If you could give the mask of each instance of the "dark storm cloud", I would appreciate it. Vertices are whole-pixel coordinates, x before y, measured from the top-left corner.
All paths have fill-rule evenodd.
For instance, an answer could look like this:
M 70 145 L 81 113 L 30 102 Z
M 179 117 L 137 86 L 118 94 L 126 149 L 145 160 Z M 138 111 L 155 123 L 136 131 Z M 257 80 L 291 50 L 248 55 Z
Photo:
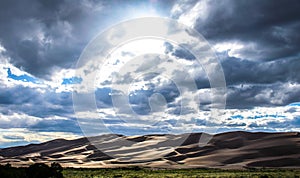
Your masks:
M 155 112 L 159 110 L 158 108 L 164 108 L 164 106 L 169 106 L 173 107 L 174 106 L 168 104 L 172 102 L 176 99 L 176 98 L 180 96 L 179 90 L 178 89 L 174 83 L 170 83 L 170 84 L 159 87 L 157 87 L 151 86 L 154 88 L 150 88 L 146 90 L 140 89 L 142 90 L 135 90 L 129 94 L 129 103 L 131 106 L 134 112 L 138 114 L 145 115 L 150 114 L 150 112 Z
M 73 109 L 71 93 L 67 93 L 65 92 L 61 93 L 57 93 L 49 91 L 42 93 L 36 90 L 30 88 L 19 86 L 11 88 L 0 88 L 0 107 L 6 108 L 0 111 L 1 113 L 6 114 L 11 114 L 16 112 L 19 113 L 25 113 L 32 116 L 41 117 L 47 117 L 55 115 L 61 116 L 65 116 L 73 113 Z
M 176 98 L 180 96 L 180 92 L 175 83 L 174 82 L 170 82 L 168 85 L 160 86 L 162 87 L 155 88 L 154 93 L 158 93 L 162 95 L 165 99 L 167 103 L 173 102 Z
M 72 11 L 72 7 L 65 12 L 62 8 L 66 2 L 60 1 L 40 1 L 42 2 L 34 1 L 22 1 L 14 0 L 12 1 L 1 1 L 0 9 L 0 37 L 1 43 L 6 49 L 12 63 L 19 67 L 21 67 L 28 72 L 39 77 L 49 74 L 53 66 L 70 67 L 70 61 L 73 61 L 80 54 L 79 39 L 72 39 L 73 34 L 72 30 L 73 26 L 71 24 L 72 20 L 76 20 L 76 17 L 67 16 Z
M 244 60 L 232 57 L 228 57 L 221 62 L 225 75 L 227 85 L 246 84 L 270 84 L 278 82 L 283 82 L 300 83 L 300 57 L 297 57 L 288 59 L 284 59 L 267 62 L 263 62 Z
M 65 92 L 61 93 L 57 93 L 49 91 L 42 93 L 39 92 L 30 88 L 19 86 L 10 89 L 4 88 L 0 88 L 0 113 L 6 115 L 3 117 L 7 117 L 12 118 L 11 123 L 2 123 L 1 128 L 6 128 L 25 127 L 33 131 L 61 132 L 81 133 L 79 126 L 74 118 L 69 118 L 69 115 L 73 115 L 73 108 L 71 94 Z M 24 114 L 28 114 L 23 116 L 22 120 L 18 119 L 15 121 L 13 117 L 19 117 L 14 115 L 15 113 Z M 41 119 L 38 121 L 30 122 L 30 117 L 33 116 Z M 25 121 L 29 118 L 29 122 Z
M 6 53 L 11 59 L 11 63 L 31 74 L 38 77 L 47 78 L 53 71 L 53 69 L 74 67 L 77 60 L 82 50 L 94 36 L 108 27 L 122 20 L 138 6 L 150 7 L 150 5 L 163 12 L 167 12 L 172 6 L 173 1 L 168 1 L 153 3 L 150 1 L 138 1 L 140 2 L 130 1 L 125 2 L 119 0 L 109 1 L 91 0 L 79 1 L 57 0 L 34 0 L 30 1 L 16 0 L 4 0 L 0 2 L 0 43 L 6 49 Z
M 300 82 L 300 61 L 298 56 L 279 60 L 262 62 L 245 60 L 226 56 L 228 57 L 221 62 L 225 76 L 226 82 L 228 88 L 227 103 L 227 108 L 251 108 L 257 106 L 266 106 L 270 107 L 275 105 L 280 106 L 289 104 L 300 100 L 300 93 L 298 88 L 294 88 L 290 86 L 291 84 L 298 86 Z M 265 97 L 256 97 L 260 95 L 265 95 Z
M 182 72 L 177 70 L 174 70 L 172 74 L 175 76 L 176 76 L 177 85 L 181 86 L 185 86 L 191 88 L 193 88 L 194 85 L 196 85 L 197 89 L 205 88 L 209 88 L 210 86 L 209 80 L 208 80 L 207 76 L 199 76 L 201 75 L 195 76 L 196 77 L 192 80 L 187 80 L 188 77 L 187 74 L 182 74 Z M 181 47 L 179 47 L 175 48 L 171 43 L 167 42 L 164 43 L 165 50 L 165 54 L 168 54 L 180 59 L 190 60 L 194 60 L 196 59 L 194 55 L 190 53 L 190 51 Z
M 55 119 L 51 120 L 43 120 L 39 122 L 38 123 L 28 127 L 28 129 L 32 131 L 47 132 L 69 132 L 78 134 L 82 134 L 81 130 L 76 119 L 70 119 L 66 120 L 62 119 Z
M 299 86 L 295 88 L 290 88 L 288 83 L 276 83 L 278 84 L 262 85 L 244 85 L 228 87 L 228 92 L 226 104 L 226 108 L 234 109 L 232 108 L 241 109 L 247 109 L 260 106 L 268 107 L 277 106 L 284 106 L 289 104 L 295 102 L 299 101 L 300 97 L 300 93 Z
M 194 55 L 189 52 L 188 50 L 181 47 L 176 48 L 171 44 L 169 42 L 165 42 L 164 45 L 166 49 L 165 48 L 165 53 L 168 54 L 170 53 L 171 55 L 176 57 L 179 58 L 189 60 L 194 60 L 196 59 Z
M 208 11 L 207 18 L 198 18 L 194 27 L 211 42 L 215 43 L 225 41 L 239 41 L 249 46 L 245 49 L 241 50 L 241 54 L 251 60 L 256 59 L 271 60 L 295 55 L 299 54 L 300 48 L 300 10 L 300 1 L 296 0 L 287 1 L 283 0 L 274 1 L 270 0 L 250 0 L 252 1 L 244 0 L 237 1 L 229 0 L 220 1 L 216 0 L 208 1 Z
M 283 0 L 276 1 L 268 0 L 261 1 L 257 0 L 250 1 L 244 0 L 237 1 L 231 0 L 217 1 L 219 0 L 209 0 L 200 2 L 206 2 L 206 11 L 197 17 L 194 27 L 200 33 L 213 45 L 219 44 L 224 45 L 225 49 L 228 48 L 227 52 L 217 54 L 220 58 L 228 88 L 227 103 L 227 108 L 250 108 L 260 106 L 272 106 L 276 105 L 280 106 L 295 102 L 300 100 L 300 93 L 297 87 L 300 82 L 300 33 L 300 1 L 294 0 L 287 1 Z M 180 1 L 183 3 L 177 3 L 179 10 L 173 12 L 172 16 L 179 19 L 183 15 L 190 13 L 196 13 L 190 10 L 200 1 Z M 237 49 L 231 48 L 230 44 L 238 44 L 243 48 Z M 170 46 L 166 46 L 170 50 L 174 50 Z

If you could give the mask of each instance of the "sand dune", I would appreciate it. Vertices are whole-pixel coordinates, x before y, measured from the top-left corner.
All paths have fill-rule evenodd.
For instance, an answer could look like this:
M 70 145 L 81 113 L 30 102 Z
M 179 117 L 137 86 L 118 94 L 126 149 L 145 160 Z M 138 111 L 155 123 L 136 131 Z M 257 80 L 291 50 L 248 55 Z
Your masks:
M 70 140 L 59 139 L 39 144 L 32 144 L 24 146 L 15 147 L 0 149 L 0 164 L 4 164 L 9 163 L 16 166 L 25 166 L 37 162 L 42 162 L 46 163 L 53 162 L 58 162 L 64 166 L 73 167 L 107 167 L 138 166 L 167 168 L 190 168 L 201 167 L 224 168 L 270 167 L 274 167 L 289 168 L 300 167 L 300 133 L 295 132 L 283 133 L 264 133 L 260 132 L 256 133 L 242 132 L 229 132 L 213 135 L 198 133 L 175 135 L 152 135 L 138 136 L 104 135 L 95 137 Z M 208 143 L 204 140 L 211 138 Z M 93 146 L 89 140 L 93 140 Z

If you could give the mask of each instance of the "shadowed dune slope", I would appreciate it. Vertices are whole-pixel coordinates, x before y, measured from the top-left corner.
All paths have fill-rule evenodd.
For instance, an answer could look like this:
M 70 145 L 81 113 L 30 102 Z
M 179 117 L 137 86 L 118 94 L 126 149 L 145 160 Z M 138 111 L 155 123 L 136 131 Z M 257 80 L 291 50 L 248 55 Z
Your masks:
M 164 135 L 126 136 L 109 134 L 95 137 L 70 140 L 59 139 L 39 144 L 32 144 L 24 146 L 15 147 L 0 149 L 0 164 L 10 163 L 16 166 L 25 166 L 37 162 L 45 162 L 43 163 L 57 162 L 67 167 L 109 167 L 138 166 L 168 168 L 193 168 L 200 167 L 223 168 L 269 167 L 292 168 L 300 168 L 300 133 L 296 132 L 280 133 L 266 133 L 260 132 L 254 133 L 237 131 L 212 135 L 202 133 L 198 133 L 175 135 Z M 93 140 L 93 146 L 89 140 Z

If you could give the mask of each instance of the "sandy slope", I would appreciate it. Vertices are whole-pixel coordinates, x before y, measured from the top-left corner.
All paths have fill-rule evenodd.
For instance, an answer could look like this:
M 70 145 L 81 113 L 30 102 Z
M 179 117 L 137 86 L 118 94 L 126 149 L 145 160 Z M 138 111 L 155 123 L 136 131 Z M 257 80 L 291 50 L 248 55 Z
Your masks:
M 60 139 L 38 144 L 32 144 L 24 146 L 7 148 L 0 150 L 0 164 L 10 163 L 16 166 L 26 166 L 35 162 L 60 162 L 63 166 L 78 167 L 116 167 L 134 165 L 151 167 L 174 168 L 208 167 L 225 168 L 264 167 L 300 167 L 300 133 L 259 133 L 237 132 L 229 132 L 215 135 L 211 135 L 199 133 L 176 135 L 157 135 L 135 136 L 105 135 L 89 138 L 93 140 L 94 145 L 91 145 L 87 138 L 82 138 L 74 140 L 68 140 Z M 208 143 L 205 143 L 205 138 L 212 138 Z

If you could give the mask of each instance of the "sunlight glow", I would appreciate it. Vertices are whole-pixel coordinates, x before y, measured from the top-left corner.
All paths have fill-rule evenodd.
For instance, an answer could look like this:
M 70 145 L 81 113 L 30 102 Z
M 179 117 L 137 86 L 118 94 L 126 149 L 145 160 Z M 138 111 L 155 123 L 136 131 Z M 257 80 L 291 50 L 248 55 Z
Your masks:
M 127 11 L 128 12 L 126 16 L 126 18 L 130 19 L 134 18 L 151 17 L 161 17 L 162 15 L 158 10 L 151 6 L 141 5 L 139 6 L 133 8 L 133 7 L 128 8 Z

